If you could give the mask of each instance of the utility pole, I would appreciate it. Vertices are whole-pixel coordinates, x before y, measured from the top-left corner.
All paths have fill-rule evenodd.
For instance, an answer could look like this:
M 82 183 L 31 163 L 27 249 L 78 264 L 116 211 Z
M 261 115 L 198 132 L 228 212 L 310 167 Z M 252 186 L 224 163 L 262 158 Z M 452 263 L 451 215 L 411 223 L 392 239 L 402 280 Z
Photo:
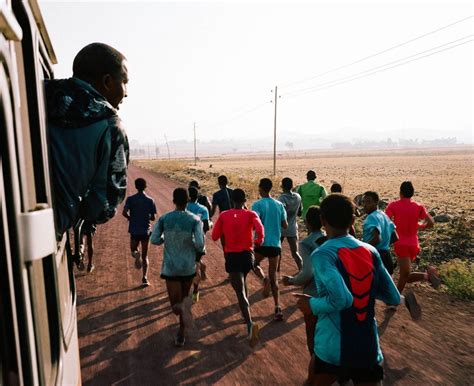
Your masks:
M 166 135 L 164 135 L 167 148 L 168 156 L 169 161 L 171 158 L 170 154 L 170 150 L 168 142 Z
M 277 90 L 277 86 L 275 86 L 274 108 L 274 140 L 273 159 L 273 176 L 276 176 L 276 139 L 277 121 L 277 103 L 278 97 Z
M 197 160 L 196 143 L 196 124 L 194 121 L 194 166 L 198 165 L 197 164 Z

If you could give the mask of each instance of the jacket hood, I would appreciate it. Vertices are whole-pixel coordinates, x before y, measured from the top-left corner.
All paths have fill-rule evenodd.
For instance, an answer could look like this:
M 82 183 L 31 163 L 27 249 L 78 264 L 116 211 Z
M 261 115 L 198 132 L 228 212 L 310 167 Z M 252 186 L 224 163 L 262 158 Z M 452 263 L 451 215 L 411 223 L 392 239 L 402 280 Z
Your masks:
M 45 87 L 48 122 L 63 128 L 76 128 L 90 125 L 94 123 L 117 115 L 117 110 L 97 91 L 88 83 L 76 78 L 68 78 L 70 79 L 52 80 L 45 81 Z

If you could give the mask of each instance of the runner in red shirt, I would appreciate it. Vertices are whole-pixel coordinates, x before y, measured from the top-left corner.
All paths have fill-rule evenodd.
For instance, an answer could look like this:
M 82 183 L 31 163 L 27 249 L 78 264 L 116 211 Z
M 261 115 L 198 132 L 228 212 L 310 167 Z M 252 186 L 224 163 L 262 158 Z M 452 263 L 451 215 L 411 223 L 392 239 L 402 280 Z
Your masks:
M 253 269 L 254 265 L 253 245 L 259 246 L 263 242 L 264 236 L 264 229 L 261 221 L 256 213 L 243 208 L 246 202 L 245 193 L 242 189 L 234 189 L 231 194 L 234 209 L 227 210 L 221 213 L 213 228 L 212 238 L 215 242 L 220 238 L 224 249 L 226 271 L 229 275 L 232 287 L 236 293 L 242 314 L 247 324 L 249 340 L 249 342 L 252 347 L 256 345 L 258 341 L 258 334 L 259 326 L 253 323 L 250 313 L 246 277 L 249 271 Z M 255 230 L 256 234 L 256 238 L 254 242 L 253 232 Z
M 385 211 L 388 216 L 395 224 L 399 239 L 394 243 L 394 249 L 397 256 L 400 270 L 400 275 L 397 286 L 401 294 L 406 284 L 407 283 L 428 280 L 432 283 L 435 288 L 439 287 L 440 281 L 435 267 L 428 267 L 427 272 L 411 272 L 411 262 L 415 260 L 420 251 L 420 247 L 417 234 L 419 229 L 431 228 L 435 225 L 432 217 L 428 214 L 424 206 L 412 200 L 414 193 L 414 187 L 410 181 L 404 181 L 400 187 L 400 199 L 389 204 Z M 413 318 L 421 317 L 421 310 L 412 291 L 406 293 L 406 304 Z

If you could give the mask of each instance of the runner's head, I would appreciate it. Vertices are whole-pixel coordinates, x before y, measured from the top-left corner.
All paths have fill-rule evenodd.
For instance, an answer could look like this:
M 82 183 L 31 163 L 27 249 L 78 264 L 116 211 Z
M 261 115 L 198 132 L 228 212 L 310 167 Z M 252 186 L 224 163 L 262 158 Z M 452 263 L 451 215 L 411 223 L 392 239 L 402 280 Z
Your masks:
M 281 183 L 283 191 L 291 191 L 293 187 L 293 182 L 291 178 L 287 177 L 286 177 L 282 179 L 282 183 Z
M 198 191 L 196 187 L 192 187 L 192 186 L 188 188 L 189 197 L 189 201 L 192 202 L 196 202 L 198 197 Z
M 342 187 L 339 183 L 335 183 L 331 185 L 330 192 L 333 193 L 342 193 Z
M 316 179 L 317 175 L 316 177 L 316 172 L 312 170 L 309 170 L 306 174 L 307 179 L 308 181 L 312 181 Z
M 338 233 L 347 232 L 354 222 L 355 214 L 355 210 L 353 202 L 346 196 L 335 192 L 334 194 L 328 195 L 322 202 L 320 206 L 321 214 L 321 221 L 329 235 L 330 232 Z
M 145 179 L 141 178 L 137 178 L 135 181 L 135 188 L 139 191 L 141 192 L 145 190 L 147 186 L 146 181 Z
M 262 178 L 259 183 L 259 192 L 262 197 L 266 197 L 270 195 L 269 194 L 273 186 L 273 185 L 272 181 L 268 178 Z
M 246 201 L 246 197 L 245 193 L 242 189 L 238 188 L 236 189 L 234 189 L 231 196 L 235 208 L 239 208 L 243 206 Z
M 176 188 L 173 192 L 173 203 L 177 206 L 175 207 L 179 209 L 183 209 L 186 207 L 188 200 L 188 193 L 186 189 L 182 188 Z
M 219 187 L 223 188 L 227 186 L 228 184 L 228 178 L 224 175 L 220 175 L 218 178 L 218 183 Z
M 414 193 L 414 189 L 413 185 L 411 181 L 403 181 L 400 187 L 400 196 L 403 198 L 409 198 L 413 197 Z
M 127 66 L 127 61 L 124 55 L 114 48 L 104 43 L 92 43 L 82 48 L 75 57 L 73 64 L 73 76 L 86 82 L 91 84 L 114 108 L 117 108 L 127 94 L 128 73 Z
M 364 193 L 363 198 L 363 206 L 365 213 L 369 214 L 376 210 L 377 210 L 378 207 L 379 197 L 377 193 L 373 191 L 368 191 Z
M 194 180 L 192 180 L 191 182 L 190 180 L 188 187 L 193 187 L 197 189 L 198 191 L 200 188 L 198 181 Z
M 322 226 L 321 221 L 321 212 L 319 207 L 315 205 L 308 207 L 308 209 L 305 218 L 305 223 L 310 232 L 318 231 L 320 230 Z

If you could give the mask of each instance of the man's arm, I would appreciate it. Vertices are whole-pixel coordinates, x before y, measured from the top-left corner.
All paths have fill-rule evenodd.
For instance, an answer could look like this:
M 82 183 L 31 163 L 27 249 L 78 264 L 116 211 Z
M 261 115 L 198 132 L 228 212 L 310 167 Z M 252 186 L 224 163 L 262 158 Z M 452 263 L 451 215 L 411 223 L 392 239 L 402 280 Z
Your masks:
M 423 212 L 422 215 L 421 220 L 424 221 L 418 224 L 418 228 L 422 229 L 426 229 L 433 228 L 434 226 L 434 221 L 430 214 L 426 212 L 426 211 L 423 207 L 424 213 Z
M 372 238 L 367 242 L 371 245 L 375 247 L 375 246 L 379 244 L 381 240 L 380 237 L 380 233 L 378 229 L 377 228 L 373 228 L 372 231 Z
M 217 208 L 217 204 L 213 201 L 209 216 L 210 216 L 211 219 L 213 217 L 215 213 Z
M 127 198 L 126 202 L 123 208 L 122 215 L 129 220 L 130 218 L 128 211 L 129 213 L 129 199 Z
M 212 231 L 211 237 L 213 241 L 217 241 L 222 235 L 223 234 L 222 229 L 222 219 L 220 216 L 215 223 L 213 228 Z
M 163 217 L 160 217 L 158 221 L 155 226 L 150 238 L 150 242 L 155 245 L 159 245 L 163 244 L 164 240 L 163 235 L 164 226 L 164 222 Z
M 202 221 L 201 220 L 197 221 L 196 220 L 193 231 L 194 237 L 194 243 L 196 251 L 201 252 L 205 251 L 204 250 L 205 242 L 203 228 Z
M 376 260 L 375 265 L 376 273 L 379 279 L 378 284 L 376 291 L 376 298 L 382 301 L 388 305 L 396 305 L 400 304 L 400 294 L 391 277 L 383 265 L 380 257 L 377 251 L 374 251 Z
M 151 213 L 150 211 L 149 219 L 152 221 L 154 221 L 156 217 L 155 216 L 157 212 L 155 203 L 153 200 L 152 206 Z
M 289 284 L 292 284 L 302 286 L 309 282 L 310 280 L 314 280 L 313 275 L 313 268 L 311 262 L 310 255 L 312 251 L 306 244 L 300 242 L 299 248 L 300 254 L 303 260 L 303 265 L 301 271 L 296 275 L 288 279 Z
M 264 228 L 262 223 L 260 219 L 256 213 L 252 220 L 253 225 L 256 235 L 256 237 L 254 243 L 258 246 L 259 246 L 263 243 L 264 237 Z
M 318 274 L 318 280 L 320 280 L 328 292 L 327 296 L 315 298 L 313 296 L 309 301 L 309 305 L 313 314 L 315 315 L 340 311 L 350 307 L 353 302 L 353 298 L 346 285 L 332 258 L 324 253 L 315 250 L 312 255 L 312 259 L 314 270 L 314 275 Z

